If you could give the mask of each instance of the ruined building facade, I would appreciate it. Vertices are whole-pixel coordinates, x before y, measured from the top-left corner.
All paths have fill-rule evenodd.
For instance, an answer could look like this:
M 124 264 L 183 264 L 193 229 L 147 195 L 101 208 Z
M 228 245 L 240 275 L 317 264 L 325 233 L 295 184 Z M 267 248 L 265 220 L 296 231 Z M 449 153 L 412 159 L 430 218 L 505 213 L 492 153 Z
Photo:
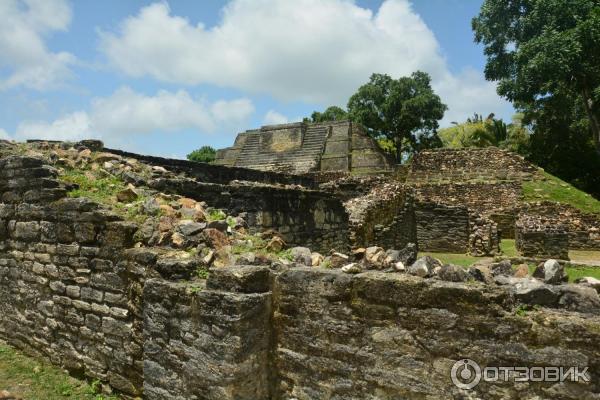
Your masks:
M 221 165 L 298 174 L 329 171 L 344 171 L 359 175 L 391 172 L 393 164 L 381 150 L 375 141 L 366 134 L 364 128 L 358 124 L 346 121 L 313 124 L 297 123 L 264 126 L 259 129 L 251 130 L 238 134 L 233 146 L 218 151 L 216 163 Z

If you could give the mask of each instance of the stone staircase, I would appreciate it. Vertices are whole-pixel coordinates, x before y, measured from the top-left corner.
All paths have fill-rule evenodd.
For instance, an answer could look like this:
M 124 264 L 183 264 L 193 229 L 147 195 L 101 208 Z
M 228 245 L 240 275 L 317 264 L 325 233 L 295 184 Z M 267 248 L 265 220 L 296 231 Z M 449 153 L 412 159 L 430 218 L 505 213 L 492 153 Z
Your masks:
M 309 126 L 304 133 L 301 147 L 293 150 L 279 153 L 263 148 L 261 141 L 261 133 L 249 134 L 236 162 L 236 166 L 269 171 L 274 171 L 294 173 L 303 173 L 318 170 L 321 157 L 329 131 L 328 126 Z

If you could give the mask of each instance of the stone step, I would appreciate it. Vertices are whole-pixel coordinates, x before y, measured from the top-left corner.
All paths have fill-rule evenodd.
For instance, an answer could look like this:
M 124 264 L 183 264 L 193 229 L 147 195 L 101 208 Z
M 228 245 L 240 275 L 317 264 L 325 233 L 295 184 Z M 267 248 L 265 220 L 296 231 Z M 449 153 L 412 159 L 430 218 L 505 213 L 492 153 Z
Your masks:
M 288 168 L 298 171 L 309 171 L 315 169 L 324 150 L 329 130 L 327 127 L 309 127 L 304 134 L 301 147 L 284 153 L 274 153 L 264 150 L 262 146 L 260 134 L 249 135 L 241 151 L 236 165 L 251 168 L 258 168 L 264 170 L 280 170 Z

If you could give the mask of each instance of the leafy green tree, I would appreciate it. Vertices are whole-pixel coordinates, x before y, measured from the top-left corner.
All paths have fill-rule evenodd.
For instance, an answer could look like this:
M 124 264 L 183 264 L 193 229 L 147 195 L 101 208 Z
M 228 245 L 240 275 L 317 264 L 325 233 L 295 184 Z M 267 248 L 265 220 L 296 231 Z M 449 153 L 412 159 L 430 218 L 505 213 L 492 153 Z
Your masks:
M 498 93 L 514 103 L 516 107 L 527 114 L 530 109 L 538 110 L 548 104 L 548 99 L 566 92 L 573 92 L 569 97 L 581 103 L 588 121 L 588 126 L 595 149 L 600 155 L 600 2 L 596 0 L 485 0 L 478 15 L 472 22 L 476 42 L 484 45 L 484 52 L 487 58 L 485 70 L 486 79 L 498 82 Z
M 344 120 L 348 120 L 348 113 L 340 107 L 336 106 L 329 106 L 323 113 L 315 111 L 311 114 L 311 119 L 304 119 L 308 122 L 318 123 L 321 122 L 327 122 Z
M 434 92 L 430 84 L 430 76 L 426 73 L 417 70 L 411 76 L 394 79 L 384 74 L 375 74 L 371 75 L 369 82 L 361 86 L 348 102 L 348 111 L 351 120 L 361 123 L 370 135 L 376 139 L 385 138 L 393 142 L 397 162 L 402 162 L 404 152 L 413 152 L 425 147 L 437 146 L 441 144 L 437 135 L 438 121 L 442 119 L 447 107 Z
M 214 161 L 216 157 L 216 151 L 213 147 L 209 146 L 203 146 L 198 149 L 193 151 L 187 155 L 187 159 L 191 161 L 208 163 Z
M 531 126 L 533 130 L 527 156 L 529 160 L 541 166 L 547 171 L 600 199 L 600 156 L 595 150 L 591 131 L 589 127 L 589 120 L 580 95 L 567 88 L 558 88 L 554 95 L 537 102 L 535 106 L 528 108 L 524 118 L 523 123 Z
M 440 130 L 438 134 L 442 142 L 444 147 L 456 148 L 469 147 L 480 147 L 495 146 L 521 152 L 525 150 L 521 147 L 526 145 L 528 137 L 528 131 L 521 125 L 520 120 L 516 121 L 508 125 L 501 120 L 494 118 L 494 114 L 490 114 L 484 121 L 482 116 L 476 113 L 473 118 L 468 118 L 466 122 L 460 124 L 453 122 L 454 126 Z

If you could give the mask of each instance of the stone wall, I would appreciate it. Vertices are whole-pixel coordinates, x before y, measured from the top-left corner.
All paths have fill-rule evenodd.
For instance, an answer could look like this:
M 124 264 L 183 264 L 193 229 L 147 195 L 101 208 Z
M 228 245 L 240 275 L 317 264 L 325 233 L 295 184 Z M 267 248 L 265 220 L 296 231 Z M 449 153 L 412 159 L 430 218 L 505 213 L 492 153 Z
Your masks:
M 259 182 L 271 184 L 296 185 L 301 185 L 308 188 L 312 188 L 316 187 L 315 179 L 310 176 L 303 176 L 267 171 L 229 166 L 218 165 L 152 156 L 143 155 L 119 150 L 106 148 L 104 151 L 130 158 L 136 159 L 154 166 L 161 166 L 171 171 L 178 173 L 184 173 L 186 176 L 194 178 L 201 182 L 205 182 L 221 184 L 227 184 L 234 180 Z
M 230 290 L 216 289 L 191 290 L 188 284 L 170 282 L 158 279 L 149 280 L 144 287 L 145 310 L 144 315 L 145 324 L 144 331 L 145 344 L 144 351 L 144 397 L 149 400 L 190 399 L 222 400 L 233 399 L 270 399 L 272 380 L 271 374 L 271 294 L 269 290 L 268 270 L 262 269 L 261 287 L 252 288 L 248 285 L 238 288 L 239 293 L 230 285 L 236 278 L 228 275 Z M 254 271 L 254 266 L 243 272 Z
M 569 259 L 568 253 L 569 247 L 569 235 L 567 231 L 567 227 L 561 224 L 557 224 L 552 221 L 539 216 L 523 214 L 521 214 L 516 222 L 515 233 L 515 245 L 520 254 L 524 256 L 554 258 L 565 260 Z
M 433 203 L 427 203 L 419 202 L 415 208 L 416 230 L 417 243 L 421 251 L 464 253 L 468 253 L 469 235 L 469 212 L 467 208 L 458 206 L 450 206 Z
M 0 337 L 9 343 L 28 352 L 48 358 L 54 363 L 76 374 L 109 382 L 114 388 L 131 395 L 139 395 L 143 378 L 141 359 L 143 341 L 141 327 L 141 304 L 133 300 L 138 277 L 127 270 L 122 262 L 121 251 L 131 245 L 135 227 L 102 210 L 94 203 L 81 199 L 64 198 L 65 192 L 55 178 L 56 172 L 37 159 L 22 157 L 7 157 L 0 160 L 0 183 L 2 202 L 0 206 Z
M 388 248 L 403 248 L 408 243 L 416 243 L 420 251 L 468 253 L 478 256 L 494 255 L 499 253 L 499 235 L 496 223 L 491 219 L 464 206 L 442 204 L 414 199 L 414 188 L 393 181 L 383 182 L 370 178 L 362 185 L 355 185 L 363 180 L 354 178 L 320 186 L 342 198 L 351 197 L 344 204 L 349 213 L 350 231 L 350 242 L 353 247 L 366 247 L 376 245 Z M 369 190 L 366 194 L 360 193 L 363 187 Z
M 366 195 L 355 198 L 346 202 L 345 205 L 349 212 L 350 230 L 350 242 L 353 247 L 366 247 L 375 245 L 387 248 L 400 249 L 404 247 L 409 243 L 420 243 L 417 239 L 412 193 L 400 184 L 387 183 L 372 188 Z M 350 190 L 347 186 L 337 190 Z
M 196 264 L 170 262 L 164 249 L 132 248 L 135 224 L 123 221 L 89 200 L 69 198 L 57 180 L 56 171 L 35 158 L 11 156 L 0 160 L 0 337 L 16 347 L 45 358 L 79 376 L 101 380 L 128 396 L 143 396 L 148 400 L 219 399 L 335 399 L 458 398 L 470 395 L 496 399 L 545 397 L 568 399 L 593 398 L 600 390 L 597 371 L 600 366 L 600 301 L 595 291 L 569 286 L 551 290 L 545 286 L 537 292 L 477 283 L 453 283 L 395 273 L 368 272 L 356 275 L 319 268 L 224 267 L 211 269 L 208 280 L 185 281 L 196 271 Z M 347 245 L 347 214 L 341 202 L 330 194 L 299 188 L 231 182 L 227 185 L 185 179 L 156 178 L 155 187 L 207 201 L 232 213 L 245 212 L 254 227 L 289 228 L 288 237 L 318 249 L 319 243 L 341 249 Z M 385 224 L 396 229 L 419 229 L 419 218 L 449 236 L 459 236 L 466 243 L 493 241 L 493 228 L 485 218 L 476 219 L 468 210 L 449 206 L 416 204 L 413 211 L 405 188 L 388 183 L 390 190 L 378 194 L 376 186 L 368 193 L 391 208 L 384 216 L 371 215 L 368 206 L 363 209 L 374 226 Z M 483 365 L 588 366 L 592 375 L 591 383 L 558 385 L 501 383 L 497 385 L 483 383 L 472 393 L 459 392 L 448 378 L 453 362 L 468 357 Z M 545 307 L 532 309 L 521 316 L 515 310 L 520 302 L 529 302 L 536 293 L 543 297 Z M 448 212 L 454 225 L 444 227 L 438 223 Z M 399 215 L 417 218 L 413 224 L 394 220 Z M 580 296 L 579 308 L 573 307 L 573 297 Z
M 420 251 L 467 253 L 478 256 L 493 255 L 499 253 L 499 237 L 496 224 L 492 220 L 470 210 L 466 207 L 445 205 L 436 203 L 416 202 L 415 206 L 416 236 Z
M 440 203 L 449 205 L 466 206 L 475 211 L 482 213 L 491 213 L 496 209 L 516 209 L 521 202 L 522 194 L 522 188 L 520 182 L 494 182 L 490 183 L 476 182 L 469 183 L 427 184 L 419 184 L 413 185 L 416 194 L 416 198 L 422 201 Z
M 546 398 L 580 399 L 598 392 L 600 388 L 595 378 L 598 371 L 600 350 L 589 343 L 598 343 L 600 335 L 597 329 L 598 315 L 559 314 L 547 309 L 533 312 L 522 320 L 511 312 L 511 295 L 501 288 L 481 288 L 442 282 L 425 282 L 412 276 L 375 273 L 360 274 L 354 277 L 335 272 L 298 269 L 285 272 L 277 278 L 274 293 L 274 322 L 276 342 L 275 363 L 279 377 L 277 398 L 290 399 L 389 399 L 408 398 L 412 399 L 477 398 L 495 399 Z M 450 381 L 449 372 L 455 360 L 469 357 L 482 365 L 555 365 L 588 364 L 593 371 L 592 384 L 533 384 L 521 386 L 513 383 L 481 384 L 472 392 L 460 392 Z M 566 323 L 570 333 L 576 325 L 579 333 L 575 335 L 566 333 Z
M 184 285 L 157 280 L 147 281 L 145 292 L 145 399 L 168 400 L 193 398 L 214 399 L 399 399 L 483 398 L 490 399 L 551 398 L 572 399 L 593 398 L 600 390 L 597 379 L 600 362 L 599 303 L 585 313 L 555 309 L 568 307 L 568 301 L 516 315 L 514 310 L 522 296 L 504 287 L 426 280 L 409 275 L 374 272 L 350 275 L 335 270 L 296 268 L 274 273 L 263 267 L 238 267 L 218 270 L 209 277 L 206 288 L 194 291 Z M 460 390 L 451 383 L 450 372 L 456 361 L 470 358 L 483 366 L 566 366 L 589 367 L 591 383 L 548 383 L 482 382 L 472 391 Z
M 526 204 L 522 206 L 520 212 L 525 215 L 542 219 L 549 225 L 561 225 L 568 233 L 568 248 L 576 250 L 600 250 L 600 215 L 584 213 L 568 205 L 550 202 L 539 202 Z
M 426 182 L 430 183 L 439 182 L 495 181 L 507 181 L 531 179 L 538 169 L 518 154 L 494 147 L 484 148 L 442 149 L 424 150 L 415 155 L 411 163 L 407 179 L 408 183 Z
M 512 181 L 486 183 L 480 182 L 450 183 L 418 184 L 412 185 L 415 191 L 417 200 L 428 202 L 432 202 L 454 206 L 465 206 L 474 212 L 484 215 L 494 221 L 502 238 L 514 238 L 514 226 L 519 207 L 522 202 L 522 188 L 520 182 Z
M 470 212 L 469 219 L 469 254 L 476 256 L 487 256 L 500 254 L 500 234 L 497 223 L 491 218 L 474 212 Z
M 281 187 L 254 183 L 239 182 L 226 185 L 203 183 L 188 179 L 171 180 L 167 179 L 160 179 L 150 183 L 154 188 L 166 193 L 174 193 L 206 202 L 210 206 L 227 210 L 227 214 L 236 215 L 243 212 L 252 233 L 271 229 L 279 232 L 289 246 L 307 246 L 317 251 L 327 252 L 334 248 L 344 252 L 348 247 L 348 216 L 340 200 L 326 193 L 300 188 Z

